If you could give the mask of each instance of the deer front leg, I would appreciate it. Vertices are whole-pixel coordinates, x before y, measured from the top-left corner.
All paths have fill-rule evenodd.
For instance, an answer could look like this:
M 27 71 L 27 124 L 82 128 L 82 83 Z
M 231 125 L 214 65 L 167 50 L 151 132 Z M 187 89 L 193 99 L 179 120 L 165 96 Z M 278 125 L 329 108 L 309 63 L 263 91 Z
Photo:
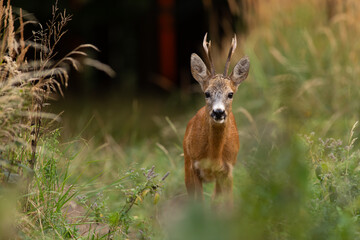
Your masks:
M 225 205 L 224 206 L 231 208 L 233 207 L 233 179 L 232 174 L 230 171 L 229 174 L 225 175 L 221 175 L 217 177 L 215 185 L 215 189 L 213 199 L 215 203 L 219 201 L 219 200 L 223 200 L 223 201 Z
M 199 170 L 195 170 L 193 167 L 193 172 L 195 187 L 195 191 L 196 195 L 195 199 L 201 201 L 203 200 L 203 190 L 202 179 L 201 179 Z
M 189 197 L 193 199 L 195 194 L 195 186 L 193 168 L 192 170 L 191 162 L 188 156 L 185 153 L 185 165 L 184 163 L 185 171 L 185 183 L 188 195 L 189 195 Z
M 190 160 L 189 156 L 185 155 L 185 183 L 189 197 L 193 200 L 195 199 L 198 200 L 202 200 L 203 198 L 203 193 L 202 182 L 200 177 L 197 171 L 195 171 L 192 165 L 192 161 Z

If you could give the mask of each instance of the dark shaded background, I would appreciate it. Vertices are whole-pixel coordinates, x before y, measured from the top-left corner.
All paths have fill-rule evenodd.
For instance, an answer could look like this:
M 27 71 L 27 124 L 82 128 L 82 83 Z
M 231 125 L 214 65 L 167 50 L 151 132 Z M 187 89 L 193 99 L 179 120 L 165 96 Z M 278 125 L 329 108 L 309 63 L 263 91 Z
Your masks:
M 228 1 L 214 0 L 119 0 L 60 0 L 58 4 L 60 9 L 67 9 L 67 12 L 74 16 L 68 27 L 69 32 L 65 36 L 59 50 L 59 54 L 68 52 L 81 43 L 92 43 L 101 50 L 100 54 L 92 51 L 93 57 L 111 66 L 117 73 L 116 77 L 112 79 L 105 74 L 90 68 L 78 73 L 73 71 L 67 94 L 72 96 L 97 95 L 103 95 L 114 91 L 135 94 L 143 92 L 156 92 L 161 93 L 172 92 L 178 89 L 188 89 L 191 83 L 189 64 L 189 59 L 192 52 L 200 52 L 201 43 L 205 32 L 210 31 L 210 36 L 214 42 L 219 42 L 223 33 L 222 25 L 218 19 L 230 26 L 239 33 L 246 29 L 240 16 L 234 17 L 230 11 Z M 43 24 L 51 17 L 51 8 L 55 1 L 43 0 L 34 1 L 24 0 L 13 0 L 12 4 L 31 13 Z M 212 20 L 213 27 L 209 30 L 209 24 Z

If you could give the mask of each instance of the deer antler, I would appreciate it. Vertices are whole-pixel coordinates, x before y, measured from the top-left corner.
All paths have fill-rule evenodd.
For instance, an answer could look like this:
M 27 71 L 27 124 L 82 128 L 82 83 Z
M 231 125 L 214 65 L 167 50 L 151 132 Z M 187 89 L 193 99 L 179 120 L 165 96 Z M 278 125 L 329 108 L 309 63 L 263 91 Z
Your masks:
M 232 37 L 232 42 L 229 52 L 227 60 L 225 64 L 225 67 L 223 76 L 225 77 L 227 76 L 230 62 L 232 56 L 235 51 L 237 44 L 236 34 L 235 33 L 233 39 Z
M 205 51 L 208 62 L 210 66 L 210 72 L 213 77 L 215 74 L 215 70 L 212 60 L 210 51 L 211 49 L 211 41 L 207 42 L 207 32 L 204 37 L 203 43 L 203 47 Z

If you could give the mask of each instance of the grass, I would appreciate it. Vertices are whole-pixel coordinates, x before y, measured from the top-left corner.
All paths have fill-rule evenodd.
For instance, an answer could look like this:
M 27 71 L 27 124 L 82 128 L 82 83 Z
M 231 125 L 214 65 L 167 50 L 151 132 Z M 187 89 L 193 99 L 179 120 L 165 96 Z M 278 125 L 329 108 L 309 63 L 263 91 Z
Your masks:
M 359 170 L 360 152 L 357 137 L 360 104 L 357 100 L 359 84 L 359 43 L 360 31 L 357 22 L 360 5 L 354 0 L 329 6 L 317 1 L 288 1 L 272 0 L 257 6 L 256 13 L 249 21 L 253 25 L 248 35 L 240 40 L 242 48 L 233 57 L 239 59 L 242 55 L 241 50 L 250 57 L 251 69 L 249 78 L 239 88 L 239 92 L 235 95 L 233 108 L 240 135 L 241 147 L 234 175 L 235 210 L 227 215 L 214 212 L 208 207 L 214 185 L 205 185 L 205 206 L 187 205 L 183 176 L 182 139 L 187 122 L 203 103 L 202 95 L 174 94 L 165 100 L 152 97 L 135 98 L 127 95 L 122 98 L 112 97 L 103 101 L 80 103 L 67 109 L 66 102 L 55 105 L 60 109 L 66 108 L 61 122 L 53 127 L 47 127 L 54 115 L 44 113 L 44 109 L 40 109 L 42 119 L 49 117 L 50 121 L 43 121 L 36 147 L 34 168 L 27 160 L 32 156 L 31 122 L 25 113 L 32 104 L 31 85 L 10 85 L 8 79 L 20 73 L 11 55 L 12 28 L 8 26 L 2 28 L 4 46 L 2 50 L 0 101 L 0 113 L 1 134 L 0 237 L 7 238 L 15 236 L 26 239 L 234 239 L 358 239 L 360 230 L 359 215 L 360 211 Z M 11 11 L 8 4 L 0 13 L 4 12 L 2 19 L 8 22 Z M 219 70 L 225 58 L 214 58 Z M 333 15 L 329 16 L 324 9 L 332 8 Z M 119 111 L 118 105 L 126 106 Z M 166 179 L 161 178 L 170 171 Z M 218 50 L 219 55 L 227 55 Z M 69 64 L 79 64 L 70 60 Z

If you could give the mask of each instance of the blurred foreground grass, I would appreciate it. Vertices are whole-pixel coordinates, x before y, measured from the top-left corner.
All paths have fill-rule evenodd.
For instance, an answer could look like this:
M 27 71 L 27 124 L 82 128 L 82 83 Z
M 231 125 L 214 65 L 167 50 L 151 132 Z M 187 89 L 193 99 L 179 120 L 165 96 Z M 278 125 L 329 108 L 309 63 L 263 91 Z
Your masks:
M 45 238 L 62 238 L 80 236 L 83 231 L 78 229 L 89 221 L 91 231 L 85 232 L 84 238 L 107 236 L 109 227 L 121 226 L 120 231 L 114 238 L 168 239 L 359 239 L 360 227 L 360 177 L 359 173 L 360 150 L 356 139 L 359 133 L 355 123 L 359 120 L 360 104 L 358 100 L 360 63 L 360 30 L 358 25 L 360 5 L 357 1 L 340 2 L 337 13 L 330 17 L 326 14 L 325 1 L 287 1 L 273 0 L 259 5 L 256 23 L 241 47 L 251 60 L 250 78 L 244 82 L 235 96 L 233 108 L 240 134 L 241 146 L 237 165 L 234 171 L 234 190 L 236 209 L 231 213 L 215 213 L 208 207 L 212 192 L 212 184 L 205 186 L 206 198 L 205 206 L 187 206 L 183 175 L 182 139 L 187 122 L 203 103 L 202 95 L 174 95 L 165 100 L 152 97 L 113 97 L 95 102 L 79 102 L 68 107 L 67 100 L 56 106 L 64 110 L 60 138 L 57 131 L 41 145 L 48 151 L 38 153 L 44 168 L 39 173 L 39 179 L 47 180 L 38 185 L 41 190 L 56 177 L 55 187 L 36 195 L 59 199 L 46 194 L 57 193 L 69 202 L 83 206 L 84 210 L 71 221 L 64 211 L 53 211 L 62 206 L 57 200 L 32 198 L 39 203 L 48 203 L 47 208 L 40 205 L 30 214 L 23 214 L 21 224 L 23 236 Z M 171 171 L 157 196 L 155 190 L 150 198 L 146 197 L 146 176 L 153 164 L 159 176 Z M 117 215 L 123 204 L 136 201 L 128 215 Z M 45 219 L 48 230 L 35 225 Z M 35 214 L 42 214 L 63 220 L 46 219 Z M 3 218 L 13 213 L 1 215 L 0 223 L 7 222 Z M 222 66 L 224 59 L 217 59 L 217 66 Z M 102 226 L 105 231 L 96 230 L 96 226 Z M 50 232 L 54 229 L 58 230 L 57 235 Z M 240 51 L 233 58 L 240 58 Z M 52 157 L 40 157 L 50 153 Z

